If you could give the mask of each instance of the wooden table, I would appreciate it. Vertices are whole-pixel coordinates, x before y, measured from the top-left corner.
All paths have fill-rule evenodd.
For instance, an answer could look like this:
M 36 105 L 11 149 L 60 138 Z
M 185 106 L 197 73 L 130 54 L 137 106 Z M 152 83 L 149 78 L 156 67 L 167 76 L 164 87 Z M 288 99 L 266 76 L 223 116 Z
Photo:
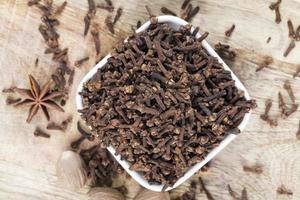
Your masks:
M 263 113 L 265 99 L 273 99 L 273 105 L 270 116 L 279 117 L 278 100 L 277 95 L 278 91 L 282 92 L 290 105 L 287 95 L 283 88 L 284 80 L 290 80 L 296 96 L 297 102 L 300 103 L 300 77 L 293 79 L 292 76 L 300 62 L 300 45 L 296 43 L 296 47 L 287 58 L 283 58 L 283 53 L 289 43 L 286 21 L 291 18 L 296 28 L 300 21 L 300 1 L 294 0 L 284 0 L 281 6 L 282 21 L 279 25 L 274 22 L 275 15 L 268 7 L 271 1 L 267 0 L 222 0 L 199 0 L 192 3 L 201 7 L 200 12 L 191 23 L 200 27 L 202 32 L 209 31 L 208 43 L 214 44 L 220 41 L 231 45 L 237 53 L 236 61 L 228 64 L 245 85 L 253 99 L 257 100 L 258 108 L 254 110 L 252 117 L 245 131 L 221 153 L 213 160 L 211 168 L 203 177 L 207 187 L 216 199 L 231 199 L 226 188 L 229 183 L 234 190 L 240 194 L 242 189 L 246 186 L 250 199 L 300 199 L 300 143 L 295 136 L 298 126 L 300 115 L 299 110 L 287 119 L 279 119 L 279 124 L 276 128 L 272 128 L 260 119 L 259 115 Z M 2 94 L 0 108 L 0 199 L 86 199 L 86 195 L 82 192 L 75 192 L 68 189 L 57 181 L 55 173 L 55 164 L 60 153 L 69 148 L 70 141 L 78 137 L 75 124 L 65 133 L 53 131 L 50 139 L 38 138 L 33 136 L 33 131 L 37 124 L 44 128 L 48 124 L 40 112 L 29 125 L 25 121 L 27 114 L 25 109 L 17 109 L 5 105 L 6 94 Z M 0 5 L 0 79 L 1 89 L 12 85 L 21 86 L 28 86 L 27 77 L 29 73 L 37 77 L 39 82 L 44 83 L 56 66 L 49 55 L 44 54 L 45 45 L 38 29 L 40 22 L 40 12 L 35 8 L 27 8 L 27 1 L 21 0 L 1 0 Z M 65 113 L 50 112 L 55 122 L 72 114 L 75 122 L 79 117 L 76 111 L 74 97 L 77 84 L 86 72 L 92 67 L 96 59 L 91 36 L 83 37 L 83 18 L 87 11 L 87 2 L 79 0 L 70 0 L 65 10 L 59 18 L 61 24 L 58 29 L 62 46 L 69 48 L 70 63 L 89 54 L 91 58 L 81 69 L 76 69 L 75 78 L 70 98 L 65 108 Z M 101 28 L 101 55 L 106 55 L 114 46 L 131 32 L 131 25 L 135 25 L 137 20 L 147 20 L 147 15 L 144 5 L 148 4 L 155 14 L 160 15 L 160 6 L 165 6 L 179 13 L 181 1 L 177 0 L 171 1 L 117 0 L 114 5 L 123 7 L 124 12 L 120 20 L 116 25 L 116 34 L 112 35 L 105 29 L 104 20 L 109 12 L 98 10 L 96 20 Z M 259 175 L 243 171 L 242 166 L 256 163 L 263 165 L 263 173 Z M 255 70 L 266 56 L 273 56 L 274 63 L 256 74 Z M 128 199 L 132 199 L 139 187 L 134 181 L 130 179 L 127 183 L 129 190 Z M 282 184 L 294 192 L 293 196 L 278 195 L 275 190 Z M 224 33 L 234 23 L 237 27 L 230 38 L 225 38 Z M 189 183 L 185 184 L 171 192 L 173 197 L 186 190 Z M 198 190 L 197 195 L 198 199 L 206 199 L 205 195 Z M 34 67 L 34 60 L 39 57 L 39 65 Z M 273 39 L 268 45 L 266 41 L 269 36 Z

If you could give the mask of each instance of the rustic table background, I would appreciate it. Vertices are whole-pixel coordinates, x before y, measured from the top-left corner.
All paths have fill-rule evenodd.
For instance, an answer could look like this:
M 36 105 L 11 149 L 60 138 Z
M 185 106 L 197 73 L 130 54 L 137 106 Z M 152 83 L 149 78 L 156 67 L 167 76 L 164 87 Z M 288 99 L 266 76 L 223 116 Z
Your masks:
M 280 119 L 278 127 L 272 128 L 258 118 L 263 111 L 265 99 L 273 99 L 274 103 L 270 114 L 275 117 L 279 115 L 277 96 L 278 91 L 282 91 L 287 96 L 282 86 L 285 80 L 290 80 L 294 89 L 297 103 L 300 103 L 300 77 L 293 79 L 292 75 L 300 64 L 300 45 L 296 43 L 296 47 L 286 59 L 282 55 L 289 43 L 286 21 L 291 18 L 295 26 L 300 24 L 300 0 L 284 0 L 281 5 L 282 22 L 278 25 L 274 21 L 274 12 L 268 8 L 271 1 L 267 0 L 197 0 L 192 3 L 200 6 L 200 13 L 193 19 L 192 23 L 201 28 L 201 32 L 206 31 L 210 32 L 208 42 L 213 45 L 219 41 L 230 44 L 237 52 L 236 62 L 228 64 L 242 81 L 253 98 L 257 100 L 258 106 L 254 111 L 250 121 L 245 131 L 221 153 L 213 160 L 211 168 L 203 177 L 209 190 L 216 199 L 231 199 L 226 188 L 227 183 L 240 194 L 242 189 L 246 187 L 250 199 L 300 199 L 300 143 L 295 136 L 298 126 L 300 115 L 299 110 L 287 119 Z M 33 131 L 38 123 L 44 129 L 47 123 L 40 112 L 29 125 L 25 121 L 27 114 L 24 109 L 16 109 L 5 105 L 6 94 L 0 97 L 1 102 L 0 107 L 0 199 L 86 199 L 86 194 L 71 191 L 57 181 L 55 173 L 55 163 L 61 152 L 69 148 L 70 141 L 78 137 L 75 124 L 65 133 L 52 131 L 50 140 L 33 136 Z M 27 7 L 27 0 L 0 0 L 0 81 L 1 89 L 12 85 L 21 86 L 28 86 L 27 77 L 29 73 L 34 75 L 40 82 L 45 83 L 50 74 L 56 67 L 50 56 L 44 54 L 45 44 L 38 30 L 41 15 L 38 9 Z M 59 18 L 61 24 L 58 28 L 61 46 L 69 48 L 70 63 L 89 54 L 92 59 L 75 72 L 75 78 L 70 99 L 65 107 L 66 113 L 50 112 L 55 122 L 72 114 L 75 122 L 79 117 L 76 112 L 74 96 L 77 84 L 87 71 L 92 68 L 96 58 L 91 36 L 83 37 L 83 18 L 87 11 L 87 0 L 68 0 L 68 5 Z M 108 12 L 101 10 L 97 11 L 96 20 L 101 28 L 101 55 L 106 55 L 114 46 L 131 32 L 131 25 L 135 25 L 137 20 L 146 21 L 147 15 L 144 5 L 149 5 L 155 15 L 160 15 L 160 6 L 165 6 L 179 13 L 181 0 L 164 1 L 130 0 L 114 0 L 115 7 L 121 6 L 124 10 L 122 17 L 116 25 L 116 35 L 109 34 L 104 24 L 104 20 Z M 256 163 L 263 165 L 264 172 L 259 175 L 243 171 L 242 165 L 252 165 Z M 270 67 L 256 73 L 255 69 L 263 60 L 265 56 L 272 56 L 275 62 Z M 140 187 L 132 179 L 126 182 L 129 189 L 128 199 L 132 199 Z M 275 190 L 282 184 L 294 192 L 293 196 L 278 195 Z M 233 23 L 237 26 L 231 38 L 225 38 L 224 33 Z M 172 192 L 172 196 L 179 194 L 186 190 L 189 184 L 187 183 Z M 206 199 L 205 195 L 198 190 L 197 195 L 198 199 Z M 34 61 L 39 57 L 39 65 L 35 68 Z M 273 38 L 270 43 L 266 45 L 266 41 L 269 36 Z M 59 4 L 63 1 L 58 0 L 54 2 Z

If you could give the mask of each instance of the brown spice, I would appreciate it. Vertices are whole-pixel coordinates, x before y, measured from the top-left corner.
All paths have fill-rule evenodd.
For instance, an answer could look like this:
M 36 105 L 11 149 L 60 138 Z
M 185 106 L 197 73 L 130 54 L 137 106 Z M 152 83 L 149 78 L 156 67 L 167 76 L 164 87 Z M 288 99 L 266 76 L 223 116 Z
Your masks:
M 281 115 L 282 117 L 286 115 L 287 111 L 287 106 L 285 102 L 281 93 L 280 91 L 278 94 L 278 105 L 281 112 Z
M 96 25 L 94 25 L 91 30 L 91 35 L 92 35 L 95 47 L 96 53 L 98 56 L 100 53 L 100 48 L 101 48 L 99 35 L 98 26 Z
M 14 98 L 10 96 L 9 95 L 6 99 L 6 104 L 9 105 L 15 104 L 21 101 L 21 98 Z
M 81 65 L 89 60 L 89 56 L 85 56 L 87 57 L 84 57 L 76 61 L 75 61 L 74 65 L 77 67 L 80 67 Z
M 300 139 L 300 119 L 299 121 L 298 130 L 296 134 L 296 137 L 299 141 Z
M 272 100 L 268 99 L 267 101 L 266 99 L 265 105 L 265 109 L 264 114 L 260 115 L 260 118 L 265 121 L 272 127 L 274 127 L 278 125 L 278 124 L 276 119 L 271 119 L 269 115 L 269 112 L 272 106 Z
M 277 188 L 277 193 L 283 195 L 293 195 L 293 192 L 285 187 L 286 186 L 282 185 L 281 186 Z
M 258 67 L 257 69 L 256 67 L 256 72 L 260 71 L 265 68 L 269 67 L 269 65 L 273 63 L 273 58 L 269 56 L 266 56 L 262 62 Z
M 200 177 L 199 176 L 199 181 L 202 189 L 205 193 L 208 200 L 214 200 L 213 196 L 212 195 L 206 187 L 204 182 L 202 178 Z
M 235 51 L 231 50 L 230 51 L 230 46 L 226 44 L 219 43 L 214 46 L 214 48 L 215 50 L 221 58 L 226 60 L 233 61 L 234 61 L 234 60 L 236 56 L 236 55 Z
M 37 82 L 33 76 L 29 75 L 29 77 L 30 89 L 15 88 L 15 91 L 25 99 L 19 103 L 16 104 L 15 107 L 19 107 L 28 105 L 30 107 L 28 115 L 26 122 L 30 123 L 32 119 L 37 113 L 40 108 L 41 108 L 43 112 L 47 119 L 48 121 L 50 118 L 48 111 L 49 108 L 59 111 L 64 112 L 64 111 L 60 106 L 55 103 L 54 99 L 63 95 L 63 93 L 59 92 L 50 92 L 50 89 L 52 84 L 52 80 L 48 81 L 41 89 Z
M 271 37 L 268 37 L 267 41 L 266 42 L 266 43 L 270 43 L 271 39 Z
M 35 63 L 35 67 L 37 67 L 39 62 L 39 60 L 40 59 L 36 58 Z
M 182 10 L 186 8 L 186 7 L 190 2 L 190 0 L 184 0 L 184 2 L 182 4 L 181 8 Z
M 295 48 L 296 45 L 294 40 L 291 40 L 290 44 L 289 45 L 283 55 L 285 57 L 287 57 L 291 51 Z
M 163 14 L 177 16 L 176 13 L 165 7 L 161 7 L 161 11 Z
M 293 24 L 291 20 L 289 19 L 287 22 L 289 33 L 289 37 L 293 39 L 297 38 L 296 37 L 296 36 Z
M 77 129 L 82 136 L 91 141 L 93 141 L 95 137 L 90 133 L 89 133 L 83 129 L 79 121 L 77 123 Z
M 2 93 L 14 93 L 15 92 L 15 88 L 17 87 L 14 86 L 10 86 L 12 87 L 2 89 Z
M 295 73 L 293 74 L 293 78 L 294 78 L 300 75 L 300 66 L 298 66 Z
M 276 23 L 280 23 L 281 21 L 281 17 L 279 8 L 280 6 L 281 0 L 279 0 L 276 2 L 271 4 L 269 7 L 271 10 L 275 10 L 275 21 Z
M 284 88 L 287 92 L 293 104 L 295 104 L 296 99 L 292 88 L 289 80 L 286 80 L 284 83 L 283 88 L 284 86 Z
M 67 4 L 67 1 L 65 1 L 59 6 L 58 6 L 54 12 L 54 15 L 60 15 L 64 10 Z
M 37 127 L 34 132 L 34 134 L 33 132 L 34 136 L 39 137 L 50 138 L 51 136 L 47 133 L 43 131 L 43 130 L 38 127 Z
M 229 184 L 227 184 L 227 188 L 229 193 L 233 200 L 239 200 L 238 194 L 234 191 L 233 190 Z
M 46 128 L 50 130 L 56 130 L 65 131 L 67 129 L 68 125 L 72 120 L 72 117 L 71 116 L 69 117 L 65 120 L 60 123 L 60 124 L 53 122 L 49 122 Z
M 248 200 L 248 198 L 247 189 L 245 188 L 243 188 L 241 198 L 241 200 Z
M 295 36 L 296 41 L 300 41 L 300 26 L 299 24 L 296 30 L 296 34 L 295 32 L 296 38 Z
M 200 8 L 201 7 L 197 6 L 189 12 L 187 17 L 186 20 L 187 21 L 189 22 L 193 19 L 194 15 L 195 17 L 198 12 L 199 12 Z
M 261 165 L 255 164 L 257 165 L 249 166 L 243 166 L 243 170 L 247 172 L 253 172 L 251 173 L 261 174 L 263 171 L 263 167 Z
M 113 23 L 115 25 L 122 15 L 123 11 L 123 9 L 122 8 L 118 8 L 117 12 L 114 18 Z
M 107 16 L 105 19 L 105 23 L 109 31 L 113 34 L 115 33 L 114 30 L 114 25 L 112 21 L 112 17 L 111 16 Z
M 225 33 L 226 37 L 230 37 L 232 34 L 235 28 L 235 24 L 233 24 L 229 29 L 225 31 Z
M 246 101 L 244 93 L 236 88 L 230 72 L 224 69 L 222 65 L 218 60 L 207 54 L 201 43 L 193 34 L 189 25 L 180 27 L 179 31 L 175 31 L 167 24 L 161 24 L 153 19 L 149 29 L 129 37 L 127 43 L 120 44 L 112 53 L 105 66 L 98 71 L 91 79 L 84 84 L 84 89 L 80 92 L 83 102 L 83 109 L 79 111 L 82 117 L 91 128 L 92 132 L 103 147 L 110 145 L 116 149 L 116 154 L 120 155 L 130 163 L 130 169 L 141 172 L 146 180 L 152 183 L 159 183 L 169 186 L 185 173 L 188 168 L 201 160 L 227 135 L 227 131 L 237 128 L 246 113 L 257 104 L 253 101 Z M 203 138 L 197 138 L 196 130 L 203 132 Z M 172 67 L 177 63 L 182 63 L 177 67 Z M 169 135 L 172 131 L 176 135 Z M 189 38 L 188 44 L 185 38 Z M 133 133 L 141 133 L 137 135 Z

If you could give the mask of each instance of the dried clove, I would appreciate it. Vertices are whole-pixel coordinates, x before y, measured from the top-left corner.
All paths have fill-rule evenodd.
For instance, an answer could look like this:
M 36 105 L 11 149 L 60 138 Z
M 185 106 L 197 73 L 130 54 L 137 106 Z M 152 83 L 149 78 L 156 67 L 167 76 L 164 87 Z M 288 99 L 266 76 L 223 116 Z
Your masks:
M 281 186 L 277 188 L 277 193 L 283 195 L 293 195 L 293 192 L 285 187 L 286 186 L 282 185 Z
M 65 1 L 59 6 L 58 6 L 54 12 L 54 16 L 55 14 L 56 16 L 61 14 L 64 10 L 67 4 L 67 1 Z
M 289 80 L 286 80 L 284 83 L 283 88 L 284 86 L 284 88 L 287 92 L 293 104 L 295 104 L 296 99 L 293 91 Z
M 291 20 L 289 19 L 287 22 L 289 33 L 289 37 L 293 39 L 296 39 L 296 36 L 293 24 Z
M 115 25 L 122 15 L 123 11 L 123 9 L 122 8 L 118 8 L 117 12 L 114 18 L 113 23 Z
M 273 63 L 273 58 L 269 56 L 266 56 L 262 62 L 262 63 L 259 64 L 258 68 L 256 68 L 256 72 L 260 71 L 265 68 L 269 67 L 269 65 Z
M 248 198 L 247 189 L 245 188 L 243 188 L 241 198 L 241 200 L 248 200 Z
M 269 115 L 269 112 L 272 106 L 272 100 L 268 99 L 267 101 L 266 99 L 265 105 L 265 109 L 264 114 L 260 115 L 260 118 L 265 121 L 272 127 L 274 127 L 278 125 L 278 124 L 276 119 L 271 119 Z
M 226 60 L 234 61 L 234 60 L 236 56 L 236 55 L 235 51 L 231 50 L 230 51 L 230 46 L 225 44 L 219 43 L 217 45 L 216 43 L 214 50 L 218 53 L 220 57 Z
M 72 120 L 72 117 L 71 116 L 69 117 L 65 120 L 60 123 L 60 124 L 53 122 L 49 122 L 46 128 L 50 130 L 56 130 L 65 131 L 67 129 L 68 125 Z
M 189 23 L 198 12 L 199 12 L 200 8 L 201 7 L 197 6 L 195 8 L 190 11 L 186 19 Z
M 81 144 L 86 138 L 87 137 L 81 136 L 79 138 L 72 142 L 71 141 L 71 145 L 70 145 L 72 149 L 78 149 Z
M 271 37 L 268 37 L 267 41 L 266 42 L 266 43 L 270 43 L 271 39 Z
M 80 134 L 85 138 L 91 141 L 93 141 L 95 137 L 93 137 L 95 136 L 91 134 L 84 130 L 81 125 L 79 121 L 77 123 L 77 128 Z
M 261 174 L 263 171 L 263 169 L 261 165 L 255 164 L 257 165 L 249 166 L 245 166 L 247 165 L 243 166 L 243 170 L 247 172 L 253 172 L 251 173 Z
M 89 60 L 89 56 L 85 56 L 87 57 L 83 57 L 83 58 L 76 61 L 75 61 L 74 65 L 77 67 L 80 67 L 81 65 Z
M 275 7 L 275 21 L 278 25 L 281 21 L 281 16 L 279 8 L 279 6 Z
M 199 180 L 201 187 L 201 191 L 202 189 L 205 193 L 208 200 L 214 200 L 213 196 L 212 195 L 206 187 L 204 182 L 202 178 L 200 177 L 199 176 Z
M 227 188 L 230 196 L 231 196 L 233 200 L 239 200 L 238 194 L 234 191 L 233 190 L 230 185 L 231 184 L 227 184 Z
M 298 130 L 296 134 L 296 137 L 299 141 L 300 139 L 300 119 L 299 121 Z
M 15 104 L 21 101 L 21 98 L 14 98 L 10 96 L 9 95 L 6 99 L 6 104 L 9 105 Z
M 35 67 L 37 67 L 39 62 L 39 59 L 37 57 L 35 60 Z
M 294 40 L 291 40 L 290 44 L 289 45 L 283 55 L 285 57 L 287 57 L 291 51 L 295 48 L 296 45 Z
M 186 8 L 186 7 L 190 2 L 190 0 L 184 0 L 184 2 L 182 4 L 181 8 L 182 10 Z
M 293 79 L 294 78 L 300 75 L 300 67 L 299 65 L 296 71 L 293 75 Z
M 281 112 L 281 116 L 285 116 L 287 112 L 287 106 L 285 102 L 281 93 L 280 91 L 278 94 L 278 105 Z
M 232 34 L 235 28 L 235 24 L 233 24 L 229 29 L 225 31 L 225 35 L 226 37 L 230 37 Z
M 96 54 L 99 55 L 101 46 L 100 43 L 99 33 L 97 25 L 94 25 L 91 30 L 91 35 L 92 35 L 95 46 Z
M 41 129 L 38 127 L 37 127 L 34 132 L 34 134 L 33 132 L 34 136 L 39 137 L 50 138 L 50 135 L 49 134 L 45 132 Z
M 176 13 L 165 7 L 161 7 L 161 11 L 163 14 L 177 16 Z
M 2 93 L 14 93 L 16 88 L 15 86 L 10 86 L 12 87 L 2 89 Z
M 115 33 L 114 30 L 114 24 L 113 24 L 111 16 L 107 16 L 105 19 L 105 23 L 109 31 L 113 34 Z
M 256 106 L 254 100 L 246 101 L 243 92 L 236 88 L 230 72 L 224 69 L 222 64 L 215 58 L 207 54 L 201 43 L 203 38 L 197 38 L 189 25 L 180 27 L 178 31 L 174 30 L 167 24 L 158 22 L 152 17 L 150 27 L 146 30 L 129 37 L 127 42 L 120 44 L 114 49 L 103 68 L 99 69 L 91 79 L 84 83 L 83 89 L 80 93 L 83 104 L 83 109 L 79 110 L 82 118 L 91 129 L 92 134 L 102 147 L 112 146 L 121 157 L 130 163 L 130 169 L 140 172 L 144 178 L 153 184 L 163 184 L 167 187 L 175 183 L 190 167 L 204 159 L 206 155 L 226 137 L 228 132 L 236 129 L 247 112 Z

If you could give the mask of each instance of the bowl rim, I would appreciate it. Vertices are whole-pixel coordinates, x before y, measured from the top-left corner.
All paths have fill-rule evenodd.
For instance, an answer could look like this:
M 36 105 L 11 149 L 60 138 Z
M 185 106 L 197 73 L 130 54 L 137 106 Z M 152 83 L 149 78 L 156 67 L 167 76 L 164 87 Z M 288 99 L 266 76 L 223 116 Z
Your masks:
M 214 157 L 230 143 L 235 139 L 236 135 L 234 134 L 228 134 L 219 145 L 215 148 L 200 162 L 189 168 L 182 177 L 181 177 L 170 187 L 165 188 L 165 192 L 166 191 L 176 188 L 192 176 Z M 133 171 L 129 169 L 130 165 L 126 160 L 121 160 L 120 155 L 115 155 L 115 149 L 111 146 L 107 147 L 108 150 L 131 177 L 136 180 L 139 184 L 148 189 L 154 191 L 158 192 L 162 191 L 164 186 L 163 184 L 157 185 L 152 185 L 146 180 L 142 177 L 140 173 Z M 107 63 L 107 59 L 112 56 L 110 53 L 100 61 L 83 77 L 78 86 L 76 93 L 76 105 L 78 110 L 82 109 L 83 107 L 81 96 L 80 97 L 79 93 L 83 88 L 83 84 L 87 81 L 102 67 Z M 230 71 L 233 80 L 235 80 L 235 85 L 238 89 L 243 91 L 246 99 L 250 101 L 250 97 L 245 87 L 233 72 L 214 50 L 207 42 L 208 41 L 204 40 L 202 42 L 203 49 L 204 47 L 210 55 L 216 57 L 226 70 Z M 181 26 L 189 23 L 184 20 L 175 16 L 165 15 L 157 16 L 158 23 L 169 23 L 176 26 Z M 242 121 L 238 127 L 242 132 L 250 119 L 251 111 L 246 113 Z M 150 24 L 149 20 L 136 30 L 137 33 L 146 30 Z M 196 37 L 199 38 L 201 35 L 197 33 Z M 192 25 L 191 32 L 195 29 Z M 124 42 L 128 41 L 126 39 Z

